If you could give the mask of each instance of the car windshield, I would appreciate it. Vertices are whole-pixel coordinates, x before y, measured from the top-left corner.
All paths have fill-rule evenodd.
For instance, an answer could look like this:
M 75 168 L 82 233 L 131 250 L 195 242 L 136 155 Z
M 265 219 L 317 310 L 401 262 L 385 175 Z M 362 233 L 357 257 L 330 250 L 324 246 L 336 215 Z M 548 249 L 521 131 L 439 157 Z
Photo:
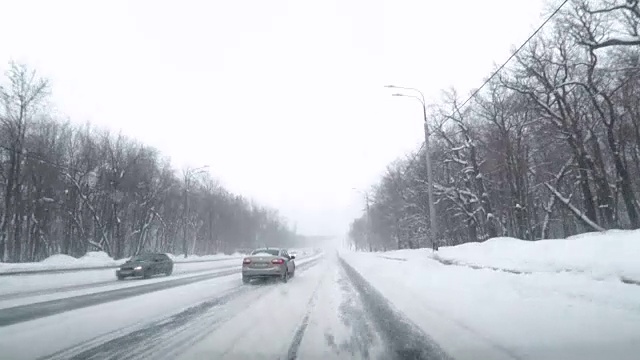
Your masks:
M 150 261 L 154 259 L 154 256 L 149 254 L 144 254 L 146 255 L 138 255 L 131 258 L 130 261 L 135 262 Z
M 259 254 L 269 255 L 278 256 L 279 252 L 279 250 L 275 249 L 256 249 L 258 250 L 254 250 L 251 255 L 261 255 Z
M 0 359 L 140 359 L 144 360 L 255 359 L 640 360 L 640 0 L 396 0 L 92 1 L 0 0 L 0 329 Z

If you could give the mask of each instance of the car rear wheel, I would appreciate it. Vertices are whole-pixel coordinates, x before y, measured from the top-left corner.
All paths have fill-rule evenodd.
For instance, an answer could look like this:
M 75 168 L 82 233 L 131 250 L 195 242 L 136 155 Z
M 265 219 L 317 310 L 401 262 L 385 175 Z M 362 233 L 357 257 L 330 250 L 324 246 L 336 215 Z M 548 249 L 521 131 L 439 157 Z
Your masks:
M 123 276 L 118 275 L 117 278 L 117 280 L 121 281 L 124 280 L 125 277 Z
M 172 268 L 170 268 L 164 273 L 168 276 L 172 274 Z

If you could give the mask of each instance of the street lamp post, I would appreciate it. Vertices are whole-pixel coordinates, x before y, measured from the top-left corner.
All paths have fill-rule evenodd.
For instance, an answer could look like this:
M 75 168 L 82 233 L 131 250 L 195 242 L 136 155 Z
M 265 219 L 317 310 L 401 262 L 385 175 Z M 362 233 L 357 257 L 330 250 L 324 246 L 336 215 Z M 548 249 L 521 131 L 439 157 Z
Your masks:
M 189 206 L 189 202 L 188 193 L 191 181 L 192 176 L 202 173 L 209 166 L 207 165 L 194 169 L 187 169 L 184 173 L 184 180 L 185 184 L 184 195 L 184 210 L 183 239 L 183 248 L 184 258 L 187 258 L 188 248 L 187 239 L 188 229 L 188 220 L 190 211 Z
M 438 229 L 436 217 L 435 200 L 433 193 L 434 192 L 433 175 L 431 160 L 430 137 L 430 133 L 427 120 L 426 103 L 423 93 L 419 90 L 414 88 L 402 87 L 391 85 L 386 85 L 385 87 L 390 88 L 414 91 L 420 94 L 420 97 L 413 95 L 409 95 L 401 93 L 395 93 L 391 95 L 393 96 L 410 97 L 416 99 L 421 103 L 423 111 L 423 119 L 425 143 L 426 162 L 428 186 L 429 210 L 432 247 L 435 243 L 438 235 Z

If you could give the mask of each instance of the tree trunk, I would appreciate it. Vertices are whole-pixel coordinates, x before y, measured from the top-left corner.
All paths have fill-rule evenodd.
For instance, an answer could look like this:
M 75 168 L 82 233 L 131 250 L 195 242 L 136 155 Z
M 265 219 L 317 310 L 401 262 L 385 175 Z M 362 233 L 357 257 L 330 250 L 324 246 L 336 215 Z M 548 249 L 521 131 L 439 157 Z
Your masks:
M 16 154 L 15 145 L 10 151 L 9 156 L 10 162 L 9 167 L 9 171 L 7 175 L 7 183 L 5 189 L 5 207 L 4 216 L 2 224 L 1 234 L 3 241 L 3 261 L 8 262 L 13 261 L 12 250 L 13 240 L 10 233 L 10 225 L 11 227 L 14 212 L 13 203 L 13 196 L 15 193 L 14 189 L 15 183 Z
M 631 184 L 630 177 L 626 167 L 623 162 L 614 136 L 613 128 L 613 120 L 608 127 L 607 125 L 607 137 L 609 145 L 613 155 L 615 167 L 620 180 L 622 198 L 625 204 L 629 218 L 631 227 L 634 229 L 640 228 L 640 221 L 637 210 L 635 206 L 636 200 Z
M 598 170 L 594 173 L 595 183 L 596 181 L 598 209 L 599 209 L 606 228 L 611 228 L 615 226 L 614 218 L 613 199 L 606 176 L 606 171 L 602 154 L 598 140 L 595 133 L 591 132 L 591 141 L 593 150 L 595 157 L 595 164 Z

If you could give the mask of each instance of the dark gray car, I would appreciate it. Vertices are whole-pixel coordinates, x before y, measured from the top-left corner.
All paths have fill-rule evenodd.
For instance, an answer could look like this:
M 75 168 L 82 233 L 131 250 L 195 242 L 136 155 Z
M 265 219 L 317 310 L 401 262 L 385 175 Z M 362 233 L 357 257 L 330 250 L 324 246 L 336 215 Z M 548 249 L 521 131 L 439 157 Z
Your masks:
M 150 254 L 146 254 L 135 256 L 122 265 L 116 272 L 117 280 L 122 280 L 127 277 L 139 277 L 148 278 L 154 275 L 161 274 L 171 275 L 173 268 L 173 262 L 166 254 L 158 253 L 152 253 Z
M 242 274 L 242 279 L 244 283 L 249 283 L 251 279 L 262 278 L 279 278 L 282 282 L 287 282 L 289 278 L 293 276 L 295 272 L 295 256 L 288 254 L 287 249 L 275 248 L 261 248 L 255 250 L 248 256 L 243 259 Z

